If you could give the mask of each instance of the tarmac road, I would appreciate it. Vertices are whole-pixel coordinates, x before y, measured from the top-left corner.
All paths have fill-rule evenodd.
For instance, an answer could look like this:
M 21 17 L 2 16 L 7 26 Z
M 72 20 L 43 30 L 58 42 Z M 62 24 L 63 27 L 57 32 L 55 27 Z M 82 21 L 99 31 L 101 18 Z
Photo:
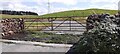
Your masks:
M 86 24 L 83 24 L 81 25 L 77 23 L 76 21 L 71 21 L 71 23 L 73 23 L 73 24 L 71 24 L 71 31 L 61 31 L 61 30 L 70 30 L 70 27 L 69 26 L 70 26 L 70 24 L 69 24 L 70 21 L 65 21 L 64 24 L 63 21 L 53 21 L 53 25 L 55 26 L 53 28 L 54 30 L 57 30 L 57 31 L 45 31 L 45 30 L 50 30 L 51 29 L 51 27 L 48 27 L 43 30 L 45 32 L 53 32 L 54 33 L 55 32 L 55 33 L 64 33 L 64 34 L 79 34 L 79 35 L 82 35 L 84 31 L 87 29 L 84 27 L 82 25 L 86 26 Z M 62 27 L 62 26 L 66 26 L 66 27 Z M 60 27 L 59 24 L 61 24 Z M 63 24 L 61 24 L 62 22 Z M 58 25 L 59 27 L 57 27 Z M 77 26 L 76 28 L 75 26 Z M 58 23 L 58 24 L 55 24 Z M 56 27 L 57 27 L 57 28 Z M 50 28 L 50 29 L 49 28 Z M 56 29 L 55 28 L 56 28 Z
M 12 44 L 2 43 L 2 52 L 67 52 L 70 48 L 56 47 L 46 47 L 38 46 L 30 45 L 16 44 Z

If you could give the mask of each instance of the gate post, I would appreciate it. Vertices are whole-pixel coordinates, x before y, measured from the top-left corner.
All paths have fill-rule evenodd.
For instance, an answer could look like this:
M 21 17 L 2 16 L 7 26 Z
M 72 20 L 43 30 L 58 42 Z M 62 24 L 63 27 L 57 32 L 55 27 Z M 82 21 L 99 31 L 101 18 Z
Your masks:
M 51 18 L 51 31 L 55 30 L 53 28 L 53 18 Z
M 71 28 L 72 24 L 71 26 L 72 17 L 69 17 L 69 24 L 70 30 L 71 32 Z

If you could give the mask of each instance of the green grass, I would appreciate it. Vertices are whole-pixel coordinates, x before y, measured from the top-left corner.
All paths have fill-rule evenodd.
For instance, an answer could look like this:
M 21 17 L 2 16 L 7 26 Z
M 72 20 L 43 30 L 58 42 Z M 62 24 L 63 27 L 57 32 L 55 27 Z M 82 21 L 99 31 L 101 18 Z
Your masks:
M 37 41 L 49 43 L 57 43 L 70 44 L 76 43 L 80 38 L 81 37 L 77 35 L 67 34 L 60 35 L 52 33 L 48 33 L 36 31 L 37 32 L 33 31 L 35 32 L 32 31 L 29 31 L 29 35 L 31 35 L 29 37 L 33 38 L 31 39 L 35 38 L 35 39 L 31 41 Z
M 94 13 L 93 12 L 93 11 L 97 13 L 95 14 L 108 13 L 112 14 L 112 15 L 117 13 L 118 11 L 117 10 L 113 10 L 101 9 L 87 9 L 85 10 L 73 10 L 67 11 L 59 12 L 48 14 L 43 15 L 39 16 L 31 15 L 0 15 L 2 18 L 42 18 L 55 17 L 61 17 L 74 16 L 86 17 Z
M 113 10 L 101 9 L 88 9 L 84 10 L 76 10 L 66 11 L 54 13 L 43 15 L 42 16 L 47 17 L 51 16 L 49 17 L 59 17 L 63 16 L 61 17 L 68 16 L 78 16 L 85 17 L 90 15 L 94 13 L 95 12 L 97 14 L 108 13 L 112 14 L 112 15 L 117 13 L 118 11 L 117 10 Z M 94 12 L 93 13 L 93 11 L 94 11 Z
M 32 15 L 7 15 L 1 14 L 0 16 L 3 18 L 40 18 L 40 16 Z

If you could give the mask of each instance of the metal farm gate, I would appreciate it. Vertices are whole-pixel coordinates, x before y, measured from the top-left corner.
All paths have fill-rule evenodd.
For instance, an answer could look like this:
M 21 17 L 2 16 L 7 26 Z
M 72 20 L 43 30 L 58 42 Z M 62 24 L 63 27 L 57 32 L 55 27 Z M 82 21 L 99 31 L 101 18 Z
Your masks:
M 87 21 L 83 18 L 75 16 L 70 16 L 72 17 L 50 17 L 36 18 L 30 18 L 24 19 L 25 23 L 25 29 L 28 30 L 34 31 L 49 32 L 53 32 L 59 34 L 57 33 L 61 34 L 59 33 L 64 34 L 81 34 L 86 30 L 85 26 L 86 27 L 85 21 Z
M 47 18 L 43 17 L 45 18 L 16 18 L 8 19 L 4 19 L 1 21 L 2 25 L 2 38 L 5 39 L 19 40 L 32 41 L 44 42 L 49 43 L 57 43 L 72 44 L 77 42 L 80 38 L 81 36 L 82 38 L 82 34 L 85 30 L 86 32 L 86 19 L 81 17 L 45 17 Z

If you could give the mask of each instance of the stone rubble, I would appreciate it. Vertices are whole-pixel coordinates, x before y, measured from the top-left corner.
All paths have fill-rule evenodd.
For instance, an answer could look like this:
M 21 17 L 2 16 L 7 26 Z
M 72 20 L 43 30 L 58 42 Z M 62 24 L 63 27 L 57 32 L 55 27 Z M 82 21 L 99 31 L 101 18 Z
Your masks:
M 2 34 L 0 35 L 5 36 L 9 36 L 14 34 L 17 33 L 21 32 L 24 28 L 24 20 L 22 19 L 3 19 L 1 20 L 2 26 Z

